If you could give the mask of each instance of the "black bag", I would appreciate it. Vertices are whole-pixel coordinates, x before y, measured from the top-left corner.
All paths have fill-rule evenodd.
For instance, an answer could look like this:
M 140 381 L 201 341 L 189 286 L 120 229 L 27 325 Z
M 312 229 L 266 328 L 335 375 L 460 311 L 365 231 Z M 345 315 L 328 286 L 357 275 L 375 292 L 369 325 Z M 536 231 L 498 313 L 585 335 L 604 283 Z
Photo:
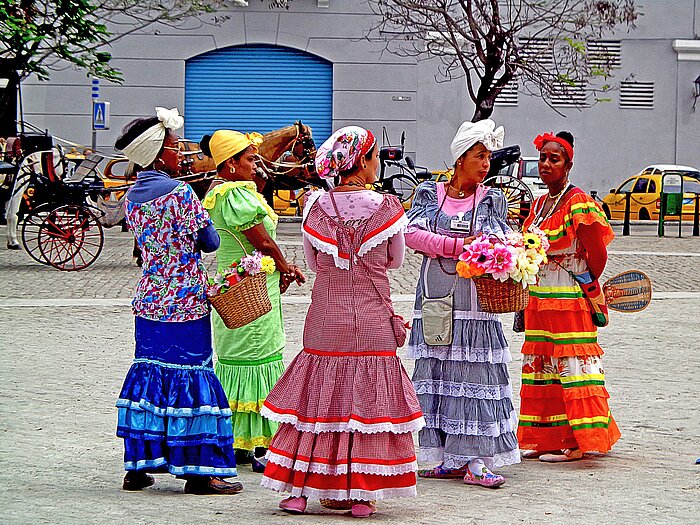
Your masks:
M 515 311 L 514 315 L 513 328 L 513 332 L 517 333 L 521 333 L 525 332 L 525 310 Z

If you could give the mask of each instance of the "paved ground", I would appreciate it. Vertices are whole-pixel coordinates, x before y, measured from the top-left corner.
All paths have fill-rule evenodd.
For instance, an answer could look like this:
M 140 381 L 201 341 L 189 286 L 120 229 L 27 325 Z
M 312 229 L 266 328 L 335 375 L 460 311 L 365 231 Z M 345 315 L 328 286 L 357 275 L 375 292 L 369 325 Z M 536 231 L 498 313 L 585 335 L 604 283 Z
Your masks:
M 23 252 L 0 251 L 0 477 L 0 523 L 185 523 L 326 523 L 351 519 L 343 515 L 333 519 L 313 501 L 306 517 L 290 517 L 277 510 L 278 495 L 259 487 L 259 477 L 244 466 L 239 471 L 246 492 L 237 496 L 209 497 L 181 495 L 182 482 L 168 476 L 159 476 L 155 487 L 136 494 L 121 491 L 121 443 L 114 435 L 116 410 L 112 407 L 133 354 L 132 318 L 128 304 L 139 271 L 130 260 L 130 235 L 109 230 L 104 253 L 89 271 L 64 274 L 31 262 Z M 633 315 L 611 314 L 611 325 L 600 332 L 601 343 L 606 350 L 607 375 L 612 409 L 624 435 L 611 454 L 564 465 L 548 465 L 534 461 L 501 470 L 509 482 L 496 491 L 463 486 L 460 482 L 419 480 L 419 499 L 384 502 L 373 521 L 384 523 L 602 523 L 700 523 L 700 467 L 692 464 L 700 454 L 699 384 L 700 345 L 697 341 L 697 320 L 700 316 L 700 238 L 658 238 L 650 228 L 633 227 L 634 236 L 614 240 L 606 276 L 634 267 L 647 272 L 655 283 L 655 299 L 646 311 Z M 286 362 L 300 350 L 301 330 L 308 303 L 309 284 L 284 296 L 288 342 Z M 392 273 L 392 286 L 399 311 L 408 315 L 419 258 L 410 254 L 403 268 Z M 303 264 L 298 225 L 282 225 L 279 238 L 289 258 Z M 523 337 L 506 329 L 515 359 L 510 368 L 515 390 L 519 388 L 520 347 Z M 505 315 L 503 324 L 509 328 L 512 316 Z

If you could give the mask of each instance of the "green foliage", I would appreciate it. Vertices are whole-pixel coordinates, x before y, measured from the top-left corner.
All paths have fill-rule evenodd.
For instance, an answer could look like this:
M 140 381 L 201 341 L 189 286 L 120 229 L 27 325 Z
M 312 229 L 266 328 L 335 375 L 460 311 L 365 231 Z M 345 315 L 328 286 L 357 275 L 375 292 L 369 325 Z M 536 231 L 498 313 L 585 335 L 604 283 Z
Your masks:
M 50 75 L 49 66 L 58 59 L 65 60 L 95 76 L 115 81 L 121 81 L 121 73 L 109 65 L 111 57 L 109 53 L 95 51 L 98 47 L 106 44 L 110 35 L 105 24 L 100 23 L 96 15 L 97 7 L 87 0 L 54 0 L 45 2 L 0 0 L 0 56 L 6 58 L 22 79 L 32 73 L 42 80 L 47 80 Z

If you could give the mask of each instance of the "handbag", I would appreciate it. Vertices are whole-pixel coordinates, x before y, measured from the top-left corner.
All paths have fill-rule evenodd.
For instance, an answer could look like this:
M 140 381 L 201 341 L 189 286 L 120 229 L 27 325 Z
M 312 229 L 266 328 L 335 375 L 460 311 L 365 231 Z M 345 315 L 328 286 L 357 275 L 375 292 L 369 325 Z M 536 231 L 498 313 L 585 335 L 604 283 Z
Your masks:
M 423 276 L 422 326 L 423 336 L 426 344 L 430 346 L 445 345 L 451 345 L 453 341 L 453 317 L 454 295 L 458 279 L 457 272 L 452 273 L 445 270 L 439 258 L 437 260 L 441 270 L 448 275 L 455 275 L 455 280 L 448 294 L 442 297 L 430 297 L 427 288 L 427 270 L 433 259 L 428 259 Z M 477 208 L 476 193 L 475 189 L 471 221 L 468 235 L 474 232 Z M 436 233 L 439 214 L 447 197 L 447 190 L 436 213 L 432 229 L 433 233 Z
M 389 317 L 390 323 L 397 346 L 401 347 L 406 343 L 407 337 L 407 332 L 409 325 L 404 318 L 396 313 L 392 305 L 384 296 L 380 291 L 374 280 L 370 277 L 370 282 L 386 307 L 389 313 Z M 351 233 L 347 228 L 341 216 L 334 198 L 332 189 L 329 194 L 337 219 L 336 225 L 345 232 Z M 356 259 L 367 272 L 368 268 L 360 257 L 356 258 L 351 254 L 350 261 L 351 265 Z
M 578 284 L 584 298 L 588 302 L 593 324 L 598 327 L 604 327 L 608 325 L 609 319 L 608 308 L 606 304 L 606 300 L 598 280 L 592 278 L 589 271 L 579 275 L 566 268 L 555 259 L 549 259 L 569 274 L 576 284 Z

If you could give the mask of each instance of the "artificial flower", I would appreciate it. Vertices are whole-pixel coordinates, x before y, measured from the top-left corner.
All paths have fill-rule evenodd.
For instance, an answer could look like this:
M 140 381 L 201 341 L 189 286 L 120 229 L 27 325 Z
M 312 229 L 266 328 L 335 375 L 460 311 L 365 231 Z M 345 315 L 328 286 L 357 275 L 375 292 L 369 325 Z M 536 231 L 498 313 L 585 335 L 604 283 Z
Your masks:
M 267 274 L 271 274 L 275 271 L 276 267 L 275 263 L 273 258 L 269 256 L 263 256 L 261 259 L 261 270 Z

